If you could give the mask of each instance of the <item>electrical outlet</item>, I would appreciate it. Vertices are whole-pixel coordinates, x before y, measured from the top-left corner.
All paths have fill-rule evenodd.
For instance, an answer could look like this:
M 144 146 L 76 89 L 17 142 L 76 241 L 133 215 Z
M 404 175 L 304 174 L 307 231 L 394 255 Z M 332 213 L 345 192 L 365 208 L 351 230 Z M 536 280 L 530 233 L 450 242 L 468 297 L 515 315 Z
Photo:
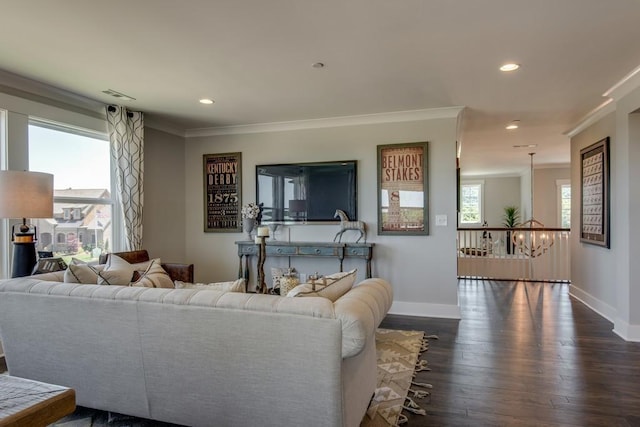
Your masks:
M 447 226 L 447 215 L 437 215 L 436 214 L 435 219 L 436 226 Z

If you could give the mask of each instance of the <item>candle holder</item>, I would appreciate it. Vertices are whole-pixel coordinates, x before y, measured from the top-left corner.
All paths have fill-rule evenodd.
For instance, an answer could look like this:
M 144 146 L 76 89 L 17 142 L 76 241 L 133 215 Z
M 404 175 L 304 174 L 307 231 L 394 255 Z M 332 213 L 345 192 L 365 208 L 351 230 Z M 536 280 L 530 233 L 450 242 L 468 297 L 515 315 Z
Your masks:
M 257 268 L 258 274 L 257 293 L 268 294 L 268 288 L 265 281 L 264 266 L 266 258 L 266 240 L 269 236 L 269 228 L 265 226 L 260 226 L 257 231 L 257 235 L 255 238 L 255 243 L 259 246 L 258 251 L 258 264 Z

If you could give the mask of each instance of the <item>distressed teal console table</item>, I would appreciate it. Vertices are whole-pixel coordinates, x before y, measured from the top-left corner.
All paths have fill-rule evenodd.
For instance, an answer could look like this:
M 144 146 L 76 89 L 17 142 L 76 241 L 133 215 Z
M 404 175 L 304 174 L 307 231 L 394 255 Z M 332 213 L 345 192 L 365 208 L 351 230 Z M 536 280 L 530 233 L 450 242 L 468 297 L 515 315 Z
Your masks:
M 298 242 L 268 241 L 266 244 L 266 257 L 328 257 L 337 258 L 339 261 L 340 272 L 343 270 L 343 262 L 345 258 L 360 258 L 366 260 L 366 278 L 371 278 L 371 265 L 374 243 L 364 243 Z M 258 246 L 252 241 L 235 241 L 238 248 L 239 263 L 238 278 L 244 277 L 248 284 L 250 273 L 250 257 L 258 255 Z M 243 257 L 245 258 L 243 270 Z

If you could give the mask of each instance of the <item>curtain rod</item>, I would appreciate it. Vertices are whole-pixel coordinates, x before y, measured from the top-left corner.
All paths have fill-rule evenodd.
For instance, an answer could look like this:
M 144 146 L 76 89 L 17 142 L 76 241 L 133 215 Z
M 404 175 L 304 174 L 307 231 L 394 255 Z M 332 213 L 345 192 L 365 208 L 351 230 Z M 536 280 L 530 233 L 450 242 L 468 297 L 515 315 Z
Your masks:
M 108 107 L 108 111 L 111 112 L 115 112 L 116 110 L 116 108 L 114 106 L 110 105 Z M 127 111 L 127 116 L 129 117 L 133 117 L 133 113 L 129 111 Z

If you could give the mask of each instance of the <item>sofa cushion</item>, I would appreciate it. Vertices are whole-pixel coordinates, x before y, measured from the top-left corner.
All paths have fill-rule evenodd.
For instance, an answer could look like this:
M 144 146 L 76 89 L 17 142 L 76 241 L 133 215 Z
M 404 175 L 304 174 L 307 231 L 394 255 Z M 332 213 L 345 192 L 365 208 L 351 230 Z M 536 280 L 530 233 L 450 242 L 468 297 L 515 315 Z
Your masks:
M 310 283 L 305 283 L 297 286 L 288 293 L 285 297 L 305 297 L 316 296 L 327 298 L 334 302 L 342 296 L 352 288 L 355 282 L 357 274 L 357 270 L 355 269 L 348 272 L 341 272 L 326 276 L 315 283 L 315 287 Z
M 167 272 L 162 268 L 160 259 L 156 258 L 148 262 L 148 267 L 140 275 L 139 279 L 131 283 L 131 286 L 161 288 L 173 288 L 174 284 Z
M 111 254 L 103 271 L 98 274 L 97 284 L 102 285 L 120 285 L 127 286 L 131 281 L 133 276 L 134 268 L 132 265 L 123 259 L 115 255 Z
M 234 281 L 220 282 L 206 284 L 204 283 L 191 283 L 179 281 L 175 281 L 175 289 L 200 289 L 217 290 L 227 292 L 239 292 L 244 293 L 246 289 L 245 280 L 246 279 L 242 278 Z
M 65 281 L 64 280 L 65 269 L 60 271 L 56 271 L 56 272 L 37 274 L 30 277 L 34 277 L 33 278 L 45 281 L 61 282 Z

